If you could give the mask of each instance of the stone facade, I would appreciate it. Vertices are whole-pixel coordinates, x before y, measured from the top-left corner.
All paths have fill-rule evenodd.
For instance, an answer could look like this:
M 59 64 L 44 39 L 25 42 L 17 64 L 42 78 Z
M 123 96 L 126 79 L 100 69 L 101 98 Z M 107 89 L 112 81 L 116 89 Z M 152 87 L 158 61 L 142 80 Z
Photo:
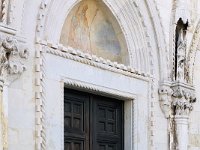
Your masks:
M 0 7 L 0 114 L 0 150 L 64 150 L 64 87 L 75 89 L 122 100 L 124 101 L 124 150 L 200 150 L 200 82 L 199 78 L 200 72 L 200 21 L 200 0 L 178 0 L 172 1 L 150 0 L 34 0 L 0 0 Z

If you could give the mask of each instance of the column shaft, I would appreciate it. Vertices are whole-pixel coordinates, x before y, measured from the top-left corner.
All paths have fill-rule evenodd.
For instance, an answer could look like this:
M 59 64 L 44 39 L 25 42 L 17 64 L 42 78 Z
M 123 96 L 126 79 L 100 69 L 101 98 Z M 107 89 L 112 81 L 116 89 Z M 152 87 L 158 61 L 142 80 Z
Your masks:
M 188 116 L 177 116 L 179 115 L 175 116 L 176 132 L 177 143 L 176 144 L 176 150 L 188 150 Z

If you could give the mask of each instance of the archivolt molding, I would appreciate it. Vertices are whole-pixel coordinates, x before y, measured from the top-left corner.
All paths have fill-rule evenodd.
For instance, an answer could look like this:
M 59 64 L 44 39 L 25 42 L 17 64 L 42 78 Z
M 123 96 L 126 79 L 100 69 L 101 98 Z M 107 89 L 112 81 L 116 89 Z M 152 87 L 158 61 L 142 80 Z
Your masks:
M 135 2 L 126 1 L 121 4 L 116 1 L 110 1 L 104 0 L 103 2 L 108 6 L 118 21 L 120 25 L 126 39 L 128 47 L 130 58 L 132 62 L 131 66 L 141 71 L 146 72 L 150 72 L 150 68 L 149 64 L 153 63 L 153 61 L 150 62 L 152 53 L 151 47 L 150 40 L 147 27 L 144 20 L 143 15 L 140 11 L 139 5 Z M 46 39 L 54 43 L 58 43 L 61 30 L 65 19 L 72 7 L 80 1 L 70 0 L 72 1 L 43 1 L 40 8 L 38 20 L 37 31 L 37 37 L 41 39 L 45 39 L 45 37 L 49 37 Z M 60 16 L 54 16 L 59 12 Z M 136 13 L 126 13 L 131 11 Z M 133 34 L 133 30 L 138 34 Z M 137 20 L 141 20 L 138 22 L 133 22 Z
M 42 37 L 44 28 L 46 14 L 47 12 L 47 8 L 48 0 L 42 0 L 42 2 L 41 2 L 39 10 L 37 19 L 36 34 L 36 40 Z
M 148 63 L 150 62 L 150 58 L 151 46 L 149 39 L 149 37 L 143 15 L 141 12 L 139 5 L 136 0 L 135 2 L 127 1 L 122 2 L 116 1 L 112 1 L 104 0 L 103 2 L 107 5 L 112 12 L 116 18 L 125 36 L 125 37 L 127 44 L 129 55 L 130 61 L 130 65 L 140 71 L 146 72 L 150 72 L 150 67 Z M 129 12 L 134 12 L 132 13 L 127 13 Z M 131 34 L 130 30 L 131 31 L 133 32 Z
M 193 83 L 194 71 L 194 67 L 195 63 L 196 53 L 198 49 L 198 45 L 200 44 L 200 19 L 197 25 L 194 33 L 193 36 L 191 44 L 188 55 L 188 59 L 187 57 L 188 61 L 189 75 L 189 81 L 192 85 Z
M 14 19 L 13 11 L 15 6 L 14 4 L 14 0 L 1 0 L 0 3 L 0 31 L 7 34 L 11 35 L 15 35 L 16 34 L 16 30 L 17 29 L 13 28 L 12 24 Z
M 154 31 L 156 39 L 156 42 L 158 51 L 158 60 L 160 64 L 160 68 L 159 70 L 160 76 L 160 80 L 167 80 L 169 77 L 170 73 L 169 69 L 170 65 L 168 53 L 169 53 L 167 46 L 166 40 L 164 34 L 164 28 L 162 24 L 160 16 L 160 12 L 158 8 L 155 0 L 145 0 L 146 4 L 147 5 L 149 14 L 150 14 L 151 22 L 153 26 Z
M 0 22 L 6 25 L 10 25 L 8 24 L 12 23 L 12 18 L 13 20 L 12 16 L 13 10 L 13 0 L 1 0 L 0 5 Z
M 146 6 L 148 7 L 148 11 L 150 16 L 152 25 L 154 30 L 155 38 L 156 38 L 155 41 L 156 41 L 158 56 L 157 54 L 159 65 L 159 74 L 160 80 L 165 80 L 170 77 L 169 76 L 170 72 L 169 71 L 169 60 L 168 51 L 164 34 L 164 29 L 161 20 L 159 11 L 155 0 L 145 0 Z M 157 91 L 156 84 L 157 82 L 158 81 L 153 78 L 151 82 L 151 88 L 150 86 L 151 96 L 150 115 L 151 113 L 150 118 L 151 123 L 150 130 L 150 143 L 151 149 L 155 149 L 154 138 L 155 127 L 154 126 L 154 116 L 155 112 L 154 107 L 154 102 L 155 104 L 157 100 L 155 94 L 156 96 Z M 151 62 L 151 72 L 154 74 L 155 69 L 154 62 Z M 152 51 L 150 53 L 151 57 L 151 61 L 153 61 L 153 55 L 155 56 Z M 163 103 L 164 103 L 167 105 L 164 100 Z

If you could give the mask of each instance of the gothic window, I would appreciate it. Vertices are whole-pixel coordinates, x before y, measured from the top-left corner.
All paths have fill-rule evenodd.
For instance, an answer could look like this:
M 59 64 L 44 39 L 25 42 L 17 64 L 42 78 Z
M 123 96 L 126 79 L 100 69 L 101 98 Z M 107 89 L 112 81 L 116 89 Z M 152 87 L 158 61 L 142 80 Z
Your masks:
M 128 53 L 126 44 L 124 36 L 120 27 L 115 18 L 111 12 L 104 3 L 99 0 L 83 0 L 71 10 L 63 26 L 60 41 L 64 46 L 68 46 L 78 50 L 80 50 L 86 53 L 93 54 L 99 57 L 120 63 L 122 63 L 126 65 L 129 64 Z

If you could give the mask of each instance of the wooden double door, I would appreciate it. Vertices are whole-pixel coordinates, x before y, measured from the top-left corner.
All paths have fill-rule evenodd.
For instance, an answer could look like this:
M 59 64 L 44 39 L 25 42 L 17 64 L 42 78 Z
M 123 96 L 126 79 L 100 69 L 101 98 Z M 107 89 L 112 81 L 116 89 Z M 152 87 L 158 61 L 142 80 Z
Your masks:
M 65 150 L 123 150 L 123 101 L 118 100 L 95 95 L 78 91 L 67 89 L 65 89 L 64 94 L 64 130 Z

